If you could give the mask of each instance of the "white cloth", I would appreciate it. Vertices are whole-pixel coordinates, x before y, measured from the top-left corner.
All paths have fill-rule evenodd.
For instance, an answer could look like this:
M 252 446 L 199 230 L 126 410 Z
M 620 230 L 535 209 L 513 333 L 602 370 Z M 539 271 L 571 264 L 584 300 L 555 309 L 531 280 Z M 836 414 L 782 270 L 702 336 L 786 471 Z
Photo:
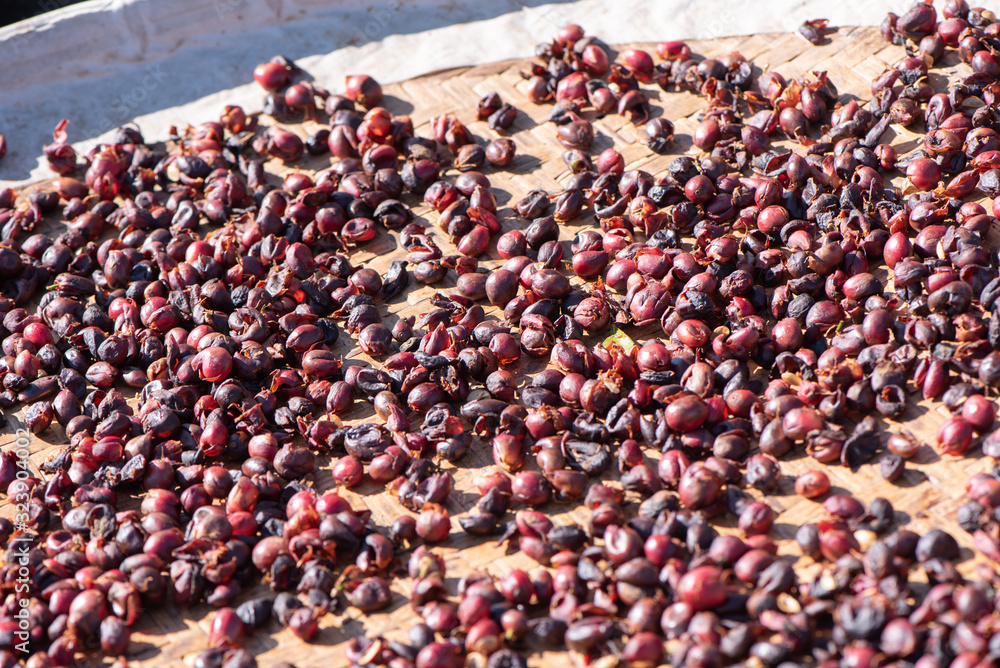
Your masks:
M 0 185 L 21 184 L 53 176 L 42 157 L 42 145 L 52 142 L 51 131 L 61 118 L 69 118 L 69 140 L 83 153 L 117 126 L 135 119 L 148 140 L 164 140 L 170 126 L 216 120 L 226 104 L 239 104 L 249 112 L 261 110 L 264 93 L 252 80 L 253 67 L 279 53 L 293 59 L 332 92 L 342 92 L 346 74 L 366 73 L 387 84 L 442 69 L 531 56 L 536 43 L 549 39 L 558 27 L 573 22 L 610 44 L 718 37 L 795 30 L 807 19 L 828 18 L 832 25 L 878 25 L 889 10 L 902 14 L 912 2 L 904 0 L 876 3 L 854 0 L 832 3 L 816 0 L 583 0 L 549 3 L 532 0 L 327 0 L 90 0 L 0 29 L 0 51 L 7 66 L 0 68 L 0 132 L 6 135 L 9 153 L 0 160 Z

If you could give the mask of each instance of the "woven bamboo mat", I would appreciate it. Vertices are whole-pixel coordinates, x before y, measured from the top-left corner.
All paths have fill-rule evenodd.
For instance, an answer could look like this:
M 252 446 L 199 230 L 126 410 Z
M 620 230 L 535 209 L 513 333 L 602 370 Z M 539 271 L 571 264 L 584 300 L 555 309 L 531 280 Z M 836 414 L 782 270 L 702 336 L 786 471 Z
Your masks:
M 878 475 L 877 460 L 854 473 L 842 466 L 825 467 L 798 451 L 783 458 L 781 489 L 767 500 L 780 514 L 771 535 L 803 576 L 814 574 L 817 565 L 800 554 L 793 538 L 796 528 L 820 516 L 820 505 L 793 495 L 794 476 L 813 468 L 826 469 L 836 491 L 849 490 L 866 502 L 882 496 L 894 503 L 899 520 L 919 532 L 939 526 L 958 538 L 967 557 L 960 570 L 968 574 L 973 567 L 971 539 L 955 522 L 955 510 L 963 503 L 964 483 L 970 474 L 989 468 L 977 446 L 964 458 L 939 457 L 931 446 L 938 425 L 948 416 L 944 407 L 921 403 L 911 404 L 900 421 L 880 421 L 884 431 L 910 430 L 924 445 L 901 480 L 889 484 Z M 385 87 L 385 106 L 395 114 L 410 114 L 418 135 L 428 136 L 431 117 L 453 113 L 484 143 L 497 135 L 475 117 L 476 102 L 492 91 L 519 109 L 509 134 L 517 145 L 518 157 L 506 171 L 487 171 L 497 198 L 504 229 L 519 229 L 528 224 L 513 212 L 512 205 L 532 188 L 558 193 L 570 175 L 562 160 L 553 125 L 545 122 L 550 106 L 537 106 L 527 101 L 520 72 L 528 68 L 528 59 L 450 70 Z M 690 43 L 693 53 L 714 58 L 736 50 L 760 68 L 776 70 L 788 78 L 825 70 L 840 91 L 841 101 L 870 98 L 870 79 L 905 56 L 901 48 L 887 45 L 876 28 L 839 28 L 823 46 L 813 46 L 795 34 L 769 34 Z M 408 605 L 409 578 L 398 578 L 391 583 L 395 596 L 390 610 L 364 616 L 354 609 L 322 618 L 320 634 L 308 645 L 273 623 L 245 641 L 263 668 L 287 660 L 302 668 L 345 665 L 344 644 L 364 632 L 404 640 L 407 629 L 420 619 Z M 505 552 L 490 540 L 473 539 L 460 530 L 456 520 L 478 501 L 471 479 L 493 466 L 489 445 L 476 439 L 471 452 L 452 470 L 456 489 L 448 502 L 453 528 L 450 539 L 436 548 L 446 557 L 452 594 L 459 578 L 477 568 L 499 575 L 515 568 L 534 569 L 538 564 L 518 552 Z M 625 156 L 627 169 L 643 169 L 657 176 L 678 154 L 697 154 L 690 141 L 703 103 L 701 97 L 644 86 L 654 111 L 676 122 L 677 136 L 673 155 L 654 155 L 640 142 L 641 130 L 616 114 L 595 121 L 596 135 L 591 155 L 612 145 Z M 195 654 L 204 648 L 213 610 L 208 604 L 186 609 L 169 605 L 145 612 L 133 631 L 129 662 L 138 667 L 192 665 Z M 451 292 L 457 276 L 451 271 L 441 285 L 413 287 L 380 309 L 389 326 L 399 317 L 426 313 L 434 291 Z M 387 527 L 404 509 L 395 498 L 369 482 L 345 493 L 356 508 L 367 507 L 378 526 Z M 355 251 L 351 261 L 384 271 L 391 261 L 406 256 L 395 233 L 383 234 Z M 56 426 L 32 441 L 32 460 L 37 464 L 65 440 L 63 431 Z M 590 512 L 580 506 L 552 505 L 545 509 L 559 523 L 586 523 Z M 432 232 L 446 255 L 456 251 L 435 225 L 437 215 L 421 203 L 413 210 Z M 894 144 L 901 155 L 916 146 L 916 136 L 894 125 L 881 139 Z M 556 668 L 578 663 L 566 652 L 530 656 L 529 665 Z M 337 343 L 347 365 L 372 363 L 345 333 Z M 560 238 L 567 246 L 579 230 L 597 225 L 589 213 L 562 227 Z M 377 420 L 370 406 L 359 399 L 345 423 Z M 336 91 L 343 77 L 338 72 L 311 72 L 318 82 Z M 321 492 L 334 487 L 326 461 L 312 479 Z M 320 170 L 329 166 L 329 158 L 313 158 L 293 167 L 297 170 Z M 515 369 L 524 382 L 545 362 L 521 362 Z M 656 326 L 627 332 L 639 342 L 663 333 Z M 319 126 L 307 122 L 290 128 L 305 137 Z M 495 253 L 480 264 L 489 270 L 503 263 Z M 267 168 L 280 176 L 289 169 L 275 160 Z M 0 445 L 9 446 L 14 440 L 9 430 L 0 435 Z M 12 516 L 13 510 L 7 501 L 0 502 L 0 515 Z M 954 61 L 947 72 L 966 72 L 967 67 Z M 732 519 L 722 521 L 721 531 L 734 531 Z M 502 317 L 495 308 L 485 305 L 489 314 Z M 95 658 L 85 665 L 102 665 Z M 898 174 L 893 183 L 904 185 Z

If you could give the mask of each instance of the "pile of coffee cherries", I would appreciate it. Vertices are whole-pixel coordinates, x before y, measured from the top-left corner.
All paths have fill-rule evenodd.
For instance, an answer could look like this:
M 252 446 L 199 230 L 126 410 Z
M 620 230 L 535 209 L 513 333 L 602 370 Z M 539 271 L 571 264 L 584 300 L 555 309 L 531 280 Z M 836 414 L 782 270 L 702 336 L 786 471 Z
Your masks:
M 252 635 L 286 628 L 308 643 L 345 610 L 367 615 L 399 604 L 402 579 L 417 622 L 403 639 L 357 636 L 345 648 L 351 665 L 396 668 L 521 668 L 531 652 L 567 650 L 598 666 L 988 666 L 999 658 L 1000 478 L 995 471 L 972 474 L 956 518 L 981 561 L 970 580 L 958 539 L 940 528 L 919 534 L 904 526 L 886 498 L 864 503 L 831 487 L 829 467 L 875 468 L 887 482 L 901 482 L 922 445 L 902 425 L 922 398 L 949 412 L 932 445 L 945 457 L 1000 456 L 993 395 L 1000 384 L 1000 278 L 997 253 L 986 240 L 1000 209 L 1000 26 L 991 11 L 950 0 L 887 16 L 880 32 L 906 54 L 872 81 L 870 100 L 847 99 L 823 71 L 791 80 L 735 54 L 702 59 L 681 41 L 615 52 L 574 24 L 563 28 L 524 65 L 521 89 L 533 105 L 545 105 L 567 170 L 561 192 L 515 192 L 512 209 L 500 207 L 490 174 L 519 169 L 518 109 L 494 92 L 461 114 L 490 136 L 477 136 L 453 113 L 419 126 L 385 108 L 382 87 L 367 75 L 347 76 L 342 95 L 325 90 L 280 56 L 252 72 L 267 94 L 261 118 L 229 105 L 218 120 L 179 130 L 166 145 L 147 144 L 137 127 L 122 127 L 110 142 L 77 156 L 64 120 L 43 152 L 57 179 L 22 191 L 0 190 L 0 404 L 43 440 L 67 440 L 36 467 L 12 447 L 0 454 L 0 489 L 19 514 L 0 520 L 0 668 L 66 666 L 102 654 L 127 667 L 131 630 L 149 607 L 213 605 L 206 648 L 192 658 L 196 668 L 256 666 Z M 616 113 L 635 126 L 651 154 L 678 154 L 669 101 L 677 94 L 702 98 L 691 149 L 656 174 L 631 168 L 617 149 L 592 150 L 602 117 Z M 770 495 L 783 485 L 782 459 L 806 456 L 818 465 L 794 479 L 794 494 L 816 502 L 815 521 L 797 528 L 798 555 L 779 554 Z M 460 530 L 474 542 L 519 550 L 535 568 L 468 572 L 452 584 L 441 550 Z M 400 510 L 386 527 L 346 489 L 387 490 Z M 378 236 L 392 235 L 402 250 L 389 265 L 358 259 Z M 463 458 L 472 450 L 491 453 L 495 467 L 463 478 Z M 905 155 L 886 138 L 891 128 L 923 133 Z M 416 316 L 394 314 L 415 289 L 428 295 Z M 826 21 L 810 21 L 800 31 L 813 44 L 827 41 Z M 455 502 L 456 474 L 477 496 L 472 509 Z M 586 508 L 586 521 L 565 522 L 564 505 Z M 304 139 L 295 130 L 301 120 L 318 129 Z M 529 358 L 548 364 L 526 379 Z

